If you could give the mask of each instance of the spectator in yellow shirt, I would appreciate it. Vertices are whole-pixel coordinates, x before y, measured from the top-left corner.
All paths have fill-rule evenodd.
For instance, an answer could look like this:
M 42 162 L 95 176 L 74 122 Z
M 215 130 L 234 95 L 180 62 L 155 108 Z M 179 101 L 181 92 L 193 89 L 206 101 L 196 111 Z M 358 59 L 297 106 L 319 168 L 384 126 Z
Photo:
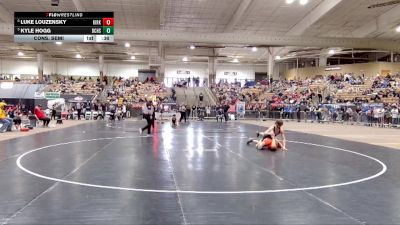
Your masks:
M 7 114 L 5 108 L 6 104 L 3 100 L 1 103 L 0 101 L 0 123 L 2 126 L 0 128 L 0 133 L 4 133 L 6 131 L 11 131 L 12 126 L 13 122 L 14 121 L 10 118 L 7 118 Z

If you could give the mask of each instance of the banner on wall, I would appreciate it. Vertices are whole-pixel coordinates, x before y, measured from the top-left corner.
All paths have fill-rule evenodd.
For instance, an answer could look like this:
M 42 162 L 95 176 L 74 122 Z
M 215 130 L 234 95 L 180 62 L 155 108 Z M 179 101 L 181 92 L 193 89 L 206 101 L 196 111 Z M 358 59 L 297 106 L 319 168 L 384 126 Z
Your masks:
M 43 92 L 35 92 L 34 94 L 34 98 L 37 99 L 41 99 L 45 98 L 45 93 Z
M 0 83 L 0 88 L 3 89 L 12 89 L 14 87 L 14 83 L 12 82 L 4 82 Z
M 182 74 L 189 75 L 190 73 L 190 71 L 182 70 L 177 70 L 177 74 Z
M 59 99 L 61 94 L 59 93 L 61 92 L 45 92 L 45 95 L 44 95 L 46 99 L 50 100 L 53 99 Z
M 239 101 L 236 105 L 237 113 L 243 115 L 245 114 L 245 102 Z
M 77 102 L 81 102 L 85 99 L 81 96 L 78 96 L 72 99 Z
M 224 75 L 227 76 L 236 76 L 239 74 L 236 72 L 224 72 Z
M 324 69 L 326 70 L 324 71 L 333 71 L 340 70 L 343 68 L 339 67 L 328 67 Z

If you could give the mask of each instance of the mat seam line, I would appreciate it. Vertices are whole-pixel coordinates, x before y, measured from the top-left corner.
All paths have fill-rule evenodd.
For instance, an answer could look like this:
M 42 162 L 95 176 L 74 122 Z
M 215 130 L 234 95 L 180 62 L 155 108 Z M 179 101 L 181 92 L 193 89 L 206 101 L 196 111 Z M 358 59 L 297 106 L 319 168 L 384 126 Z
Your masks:
M 179 190 L 179 187 L 177 183 L 176 178 L 174 174 L 174 168 L 172 164 L 172 160 L 170 155 L 170 151 L 166 148 L 164 137 L 163 138 L 163 145 L 164 149 L 167 154 L 168 160 L 167 159 L 170 169 L 171 167 L 171 171 L 173 180 L 175 187 L 176 190 Z M 178 202 L 178 206 L 179 204 L 182 213 L 182 217 L 184 224 L 185 225 L 187 225 L 188 224 L 186 218 L 183 207 L 183 204 L 181 199 L 180 194 L 181 193 L 177 192 Z
M 354 221 L 355 221 L 360 224 L 366 224 L 366 223 L 344 212 L 344 211 L 328 202 L 304 190 L 301 191 L 320 202 L 329 207 L 333 209 L 337 212 Z M 248 162 L 249 162 L 257 167 L 263 169 L 261 170 L 267 171 L 275 176 L 281 181 L 286 183 L 294 187 L 299 187 L 296 184 L 275 174 L 274 172 L 263 167 L 262 167 L 250 160 L 238 153 L 234 152 L 231 150 L 223 146 L 217 142 L 217 145 L 227 150 L 235 155 L 236 155 Z M 203 135 L 206 139 L 213 141 L 212 139 L 208 137 Z
M 9 223 L 8 222 L 15 218 L 18 214 L 22 213 L 22 212 L 36 201 L 45 194 L 47 193 L 56 187 L 60 182 L 55 182 L 55 183 L 51 185 L 51 186 L 41 193 L 34 198 L 30 201 L 24 206 L 15 212 L 10 216 L 2 219 L 4 220 L 0 225 L 4 225 Z M 116 140 L 114 140 L 104 146 L 99 150 L 82 163 L 76 168 L 63 177 L 62 179 L 66 178 L 76 172 L 95 156 L 99 153 L 104 150 Z

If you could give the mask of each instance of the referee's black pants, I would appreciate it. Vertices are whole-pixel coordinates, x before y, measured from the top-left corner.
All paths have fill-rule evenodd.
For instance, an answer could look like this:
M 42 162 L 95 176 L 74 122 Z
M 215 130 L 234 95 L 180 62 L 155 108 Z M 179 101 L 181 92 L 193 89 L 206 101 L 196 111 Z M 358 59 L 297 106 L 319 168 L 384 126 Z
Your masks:
M 183 118 L 186 124 L 186 112 L 181 112 L 180 111 L 181 115 L 179 122 L 183 121 L 182 120 Z
M 151 132 L 152 121 L 150 117 L 150 115 L 144 115 L 144 119 L 147 121 L 147 125 L 146 126 L 142 128 L 142 132 L 143 132 L 147 129 L 148 130 L 148 134 L 152 133 Z

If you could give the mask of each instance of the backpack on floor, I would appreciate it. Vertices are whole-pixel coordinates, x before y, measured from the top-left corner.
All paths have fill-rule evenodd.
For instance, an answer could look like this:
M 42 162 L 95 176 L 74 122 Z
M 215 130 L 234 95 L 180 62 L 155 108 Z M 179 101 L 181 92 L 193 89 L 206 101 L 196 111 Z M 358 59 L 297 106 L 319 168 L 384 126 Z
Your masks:
M 34 127 L 28 124 L 26 124 L 22 126 L 24 127 L 22 128 L 28 128 L 26 129 L 32 130 L 33 128 Z

